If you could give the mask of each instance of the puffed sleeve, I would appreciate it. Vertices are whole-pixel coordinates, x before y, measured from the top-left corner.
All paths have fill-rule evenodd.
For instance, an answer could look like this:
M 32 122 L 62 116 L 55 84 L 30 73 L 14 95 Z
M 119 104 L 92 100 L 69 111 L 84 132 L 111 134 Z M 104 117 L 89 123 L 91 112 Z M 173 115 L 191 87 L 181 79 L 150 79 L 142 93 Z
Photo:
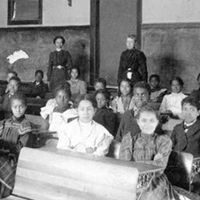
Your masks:
M 96 152 L 95 150 L 94 155 L 103 156 L 107 154 L 109 150 L 110 145 L 113 139 L 113 136 L 103 127 L 100 129 L 102 130 L 98 129 L 102 132 L 103 132 L 103 134 L 101 134 L 101 137 L 99 133 L 99 136 L 96 142 Z
M 47 119 L 49 115 L 53 113 L 53 111 L 57 104 L 56 103 L 55 99 L 51 99 L 49 100 L 48 100 L 45 106 L 41 108 L 40 114 L 43 119 Z
M 163 136 L 158 136 L 156 140 L 157 153 L 154 157 L 154 164 L 156 164 L 157 165 L 165 168 L 167 165 L 169 156 L 171 152 L 172 148 L 172 142 L 169 136 L 167 135 L 161 135 Z
M 128 161 L 132 160 L 133 150 L 133 142 L 130 131 L 128 134 L 127 132 L 127 134 L 123 136 L 120 148 L 119 155 L 119 159 L 123 160 L 127 160 Z

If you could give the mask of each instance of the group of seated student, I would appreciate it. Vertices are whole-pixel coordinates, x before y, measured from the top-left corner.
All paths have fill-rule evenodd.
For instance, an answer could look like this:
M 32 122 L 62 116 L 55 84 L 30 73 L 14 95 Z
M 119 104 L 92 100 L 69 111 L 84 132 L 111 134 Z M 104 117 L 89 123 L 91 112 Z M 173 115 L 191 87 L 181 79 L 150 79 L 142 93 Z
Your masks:
M 190 153 L 195 157 L 200 157 L 200 132 L 199 109 L 200 111 L 199 99 L 183 94 L 183 80 L 179 77 L 173 78 L 170 82 L 171 87 L 170 92 L 160 86 L 160 80 L 159 76 L 155 74 L 150 77 L 149 84 L 145 82 L 136 82 L 133 87 L 128 79 L 124 79 L 120 81 L 118 95 L 113 98 L 106 87 L 106 80 L 102 78 L 98 78 L 94 84 L 95 92 L 88 95 L 85 82 L 79 80 L 79 70 L 76 68 L 71 68 L 71 79 L 63 83 L 56 87 L 54 91 L 54 98 L 48 100 L 45 106 L 41 108 L 41 117 L 47 121 L 49 125 L 49 131 L 55 131 L 58 138 L 55 148 L 80 152 L 97 156 L 106 156 L 113 141 L 117 141 L 120 145 L 118 159 L 129 161 L 152 164 L 160 167 L 164 170 L 152 179 L 148 187 L 141 192 L 140 197 L 141 200 L 150 200 L 199 199 L 194 194 L 172 186 L 164 173 L 171 151 L 185 152 Z M 2 164 L 6 163 L 6 169 L 1 169 L 9 172 L 9 180 L 7 177 L 0 177 L 5 181 L 0 183 L 2 187 L 1 197 L 7 196 L 13 187 L 13 175 L 15 171 L 18 157 L 21 148 L 27 144 L 31 129 L 31 125 L 25 118 L 25 111 L 27 106 L 25 97 L 19 91 L 20 80 L 17 76 L 13 76 L 8 80 L 8 84 L 5 93 L 1 99 L 1 109 L 6 110 L 3 121 L 0 122 L 0 141 L 2 145 L 0 149 L 0 160 Z M 159 115 L 167 116 L 167 120 L 172 119 L 180 119 L 183 121 L 176 126 L 171 135 L 162 130 L 162 122 Z M 37 70 L 35 85 L 37 87 L 39 81 L 42 86 L 43 73 Z M 34 97 L 44 98 L 38 94 Z M 200 178 L 197 178 L 197 183 L 200 183 Z M 198 193 L 199 189 L 192 191 Z M 160 104 L 160 108 L 155 104 L 156 103 Z

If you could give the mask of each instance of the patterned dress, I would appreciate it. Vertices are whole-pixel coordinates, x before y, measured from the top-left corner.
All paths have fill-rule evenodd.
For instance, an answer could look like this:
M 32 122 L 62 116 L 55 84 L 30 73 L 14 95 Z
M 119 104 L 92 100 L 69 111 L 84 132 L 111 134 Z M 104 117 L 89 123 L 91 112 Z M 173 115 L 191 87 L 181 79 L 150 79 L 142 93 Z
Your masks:
M 0 124 L 0 198 L 8 196 L 11 192 L 14 186 L 14 179 L 16 170 L 17 162 L 17 161 L 21 148 L 27 144 L 29 138 L 29 134 L 31 131 L 31 126 L 30 122 L 26 120 L 24 115 L 18 119 L 13 116 L 12 117 L 6 120 L 1 121 Z
M 172 146 L 172 142 L 168 135 L 161 135 L 153 134 L 155 135 L 138 134 L 132 138 L 130 132 L 123 137 L 120 150 L 120 156 L 119 154 L 120 159 L 125 160 L 140 162 L 156 165 L 162 167 L 164 171 L 167 164 L 169 156 L 171 152 Z M 140 195 L 140 200 L 173 200 L 190 199 L 193 200 L 199 198 L 183 189 L 173 187 L 168 180 L 165 174 L 161 173 L 156 175 L 152 179 L 149 184 L 148 187 L 143 190 Z
M 166 167 L 169 155 L 170 155 L 172 146 L 172 142 L 170 138 L 166 135 L 159 135 L 155 134 L 153 135 L 141 134 L 141 133 L 136 135 L 132 138 L 130 132 L 123 137 L 120 152 L 120 158 L 124 160 L 133 160 L 139 162 L 141 161 L 145 163 L 149 163 L 160 166 L 164 168 Z

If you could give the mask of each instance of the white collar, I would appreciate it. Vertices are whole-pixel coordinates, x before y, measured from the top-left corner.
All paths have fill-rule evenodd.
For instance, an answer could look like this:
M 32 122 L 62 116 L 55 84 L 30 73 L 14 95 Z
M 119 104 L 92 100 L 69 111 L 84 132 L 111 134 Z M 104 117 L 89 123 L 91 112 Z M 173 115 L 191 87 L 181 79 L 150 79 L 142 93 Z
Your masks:
M 196 118 L 194 121 L 188 124 L 189 123 L 184 122 L 184 125 L 189 127 L 190 126 L 194 124 L 197 120 Z

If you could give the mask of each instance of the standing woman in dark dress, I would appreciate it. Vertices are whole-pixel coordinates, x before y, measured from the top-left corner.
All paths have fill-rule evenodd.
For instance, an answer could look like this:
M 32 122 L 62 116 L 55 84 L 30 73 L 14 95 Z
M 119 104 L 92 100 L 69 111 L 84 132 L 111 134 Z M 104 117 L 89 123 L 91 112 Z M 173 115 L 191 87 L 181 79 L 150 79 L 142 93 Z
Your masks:
M 147 82 L 148 72 L 147 73 L 146 57 L 143 52 L 135 48 L 136 40 L 136 36 L 132 34 L 130 35 L 128 35 L 126 42 L 127 49 L 121 53 L 120 62 L 118 72 L 118 85 L 122 79 L 129 79 L 134 87 L 134 85 L 136 82 L 143 81 Z
M 61 36 L 56 36 L 53 41 L 54 45 L 55 43 L 56 50 L 50 53 L 49 60 L 49 65 L 47 75 L 47 79 L 49 82 L 49 86 L 51 91 L 52 91 L 60 84 L 64 82 L 68 79 L 69 79 L 69 75 L 68 73 L 70 69 L 72 66 L 72 59 L 70 53 L 67 51 L 62 49 L 62 48 L 65 43 L 65 39 Z

